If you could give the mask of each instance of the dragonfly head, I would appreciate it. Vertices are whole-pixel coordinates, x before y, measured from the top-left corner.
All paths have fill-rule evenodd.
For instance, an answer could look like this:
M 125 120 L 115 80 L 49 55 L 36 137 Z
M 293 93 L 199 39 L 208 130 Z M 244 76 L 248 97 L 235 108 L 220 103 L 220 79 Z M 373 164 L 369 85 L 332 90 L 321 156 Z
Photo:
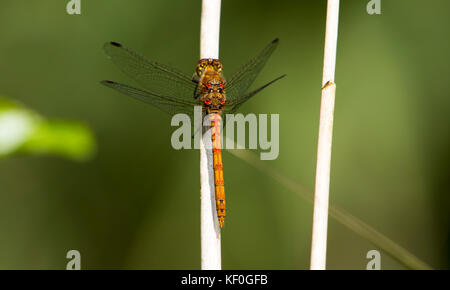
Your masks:
M 216 71 L 218 73 L 222 73 L 222 65 L 221 61 L 217 59 L 213 59 L 209 58 L 210 59 L 200 59 L 197 65 L 196 70 L 197 75 L 200 77 L 205 71 L 210 70 Z

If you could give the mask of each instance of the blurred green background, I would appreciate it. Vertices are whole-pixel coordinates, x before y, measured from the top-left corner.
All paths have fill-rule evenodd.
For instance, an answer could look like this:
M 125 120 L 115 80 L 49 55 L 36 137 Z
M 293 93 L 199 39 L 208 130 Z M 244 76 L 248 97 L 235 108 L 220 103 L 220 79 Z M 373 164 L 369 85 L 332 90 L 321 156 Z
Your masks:
M 78 162 L 54 156 L 16 156 L 0 159 L 0 269 L 65 269 L 67 250 L 80 250 L 82 269 L 198 269 L 200 265 L 200 244 L 199 153 L 195 150 L 175 151 L 170 144 L 170 118 L 163 112 L 99 85 L 103 78 L 135 84 L 107 59 L 102 50 L 103 43 L 112 40 L 120 42 L 152 59 L 178 67 L 190 76 L 199 57 L 199 40 L 201 1 L 133 0 L 82 0 L 82 16 L 69 16 L 65 9 L 68 0 L 27 1 L 23 0 L 2 0 L 0 4 L 0 94 L 23 104 L 49 118 L 77 120 L 91 127 L 97 140 L 96 155 L 88 161 Z M 449 140 L 450 74 L 449 1 L 382 1 L 382 15 L 367 15 L 366 0 L 341 2 L 336 82 L 337 88 L 330 200 L 363 220 L 401 245 L 434 268 L 449 269 Z M 242 107 L 241 113 L 280 113 L 280 152 L 278 160 L 263 161 L 312 190 L 314 181 L 324 37 L 326 1 L 298 1 L 224 0 L 222 7 L 220 53 L 226 77 L 276 37 L 280 37 L 280 45 L 253 86 L 261 85 L 284 72 L 289 76 L 265 90 Z M 309 265 L 312 205 L 233 155 L 223 152 L 228 211 L 222 237 L 223 269 L 307 269 Z M 328 244 L 328 269 L 364 269 L 367 263 L 366 252 L 378 248 L 330 218 Z M 381 252 L 382 269 L 404 269 L 403 265 Z

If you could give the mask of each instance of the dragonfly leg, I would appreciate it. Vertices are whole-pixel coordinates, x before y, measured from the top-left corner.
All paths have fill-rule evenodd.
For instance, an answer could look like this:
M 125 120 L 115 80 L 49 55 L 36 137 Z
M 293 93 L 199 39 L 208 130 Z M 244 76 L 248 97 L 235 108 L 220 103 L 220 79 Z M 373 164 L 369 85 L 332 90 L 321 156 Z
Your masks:
M 197 73 L 194 72 L 191 80 L 193 81 L 191 82 L 198 84 L 199 82 L 199 75 L 198 77 Z

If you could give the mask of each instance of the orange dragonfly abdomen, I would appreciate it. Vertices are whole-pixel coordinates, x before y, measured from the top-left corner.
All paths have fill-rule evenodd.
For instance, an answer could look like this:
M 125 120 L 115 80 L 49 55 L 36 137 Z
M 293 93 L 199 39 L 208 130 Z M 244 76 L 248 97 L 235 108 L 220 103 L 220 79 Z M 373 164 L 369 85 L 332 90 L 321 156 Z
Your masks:
M 224 187 L 223 170 L 223 166 L 221 148 L 221 135 L 220 126 L 221 118 L 219 114 L 210 114 L 211 128 L 211 133 L 213 152 L 213 158 L 214 178 L 216 201 L 216 205 L 217 215 L 220 227 L 223 227 L 225 219 L 226 214 L 225 191 Z

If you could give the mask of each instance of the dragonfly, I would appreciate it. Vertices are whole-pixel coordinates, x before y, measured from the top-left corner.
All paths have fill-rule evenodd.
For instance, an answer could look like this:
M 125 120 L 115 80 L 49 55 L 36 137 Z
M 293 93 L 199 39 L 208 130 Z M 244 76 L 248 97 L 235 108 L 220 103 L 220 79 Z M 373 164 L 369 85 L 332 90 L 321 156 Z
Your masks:
M 224 76 L 222 62 L 217 59 L 205 58 L 198 61 L 194 75 L 190 77 L 175 68 L 150 60 L 117 42 L 109 42 L 104 45 L 104 49 L 107 55 L 122 71 L 140 84 L 143 88 L 137 88 L 124 84 L 108 80 L 101 81 L 102 84 L 128 96 L 150 104 L 163 111 L 172 115 L 183 113 L 193 117 L 194 106 L 201 106 L 204 115 L 209 117 L 211 129 L 211 136 L 213 156 L 214 180 L 217 216 L 220 227 L 224 226 L 226 211 L 221 148 L 220 131 L 223 114 L 234 114 L 242 104 L 262 90 L 285 76 L 282 75 L 254 90 L 247 92 L 250 87 L 279 43 L 277 38 L 269 44 L 256 56 L 240 68 L 226 81 Z

